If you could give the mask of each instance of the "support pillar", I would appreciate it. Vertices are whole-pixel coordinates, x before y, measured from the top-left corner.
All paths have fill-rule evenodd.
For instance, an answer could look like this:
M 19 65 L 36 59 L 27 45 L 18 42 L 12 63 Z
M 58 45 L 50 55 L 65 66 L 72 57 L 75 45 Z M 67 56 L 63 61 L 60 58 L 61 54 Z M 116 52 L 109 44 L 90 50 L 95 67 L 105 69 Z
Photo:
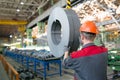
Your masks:
M 21 38 L 21 47 L 23 47 L 24 42 L 23 44 L 24 38 L 24 33 L 26 28 L 25 25 L 22 25 L 18 27 L 18 31 L 20 32 Z
M 21 33 L 21 47 L 22 45 L 22 48 L 24 43 L 22 42 L 24 41 L 23 34 L 25 33 Z
M 40 16 L 43 12 L 43 8 L 39 8 L 38 12 Z
M 51 7 L 52 6 L 54 5 L 54 1 L 52 0 L 50 0 Z
M 27 29 L 27 46 L 31 46 L 32 44 L 32 29 Z
M 43 22 L 38 22 L 37 25 L 39 30 L 39 34 L 46 32 L 45 31 L 45 23 Z
M 37 23 L 38 29 L 38 33 L 40 36 L 40 33 L 41 23 L 39 22 Z

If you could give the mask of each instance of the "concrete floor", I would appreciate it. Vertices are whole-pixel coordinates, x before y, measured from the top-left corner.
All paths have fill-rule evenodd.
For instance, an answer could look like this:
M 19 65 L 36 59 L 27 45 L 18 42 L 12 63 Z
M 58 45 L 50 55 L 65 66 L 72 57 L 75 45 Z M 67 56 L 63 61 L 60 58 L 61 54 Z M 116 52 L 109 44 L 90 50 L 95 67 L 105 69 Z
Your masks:
M 47 80 L 73 80 L 73 72 L 74 71 L 70 70 L 63 69 L 63 71 L 62 76 L 56 75 L 49 77 L 47 77 Z M 13 67 L 18 68 L 20 66 L 22 65 L 16 62 L 10 58 L 9 57 L 5 57 L 6 59 Z M 113 76 L 109 75 L 113 73 L 113 72 L 108 66 L 108 71 L 107 72 L 108 76 L 108 80 L 112 80 L 111 77 Z M 37 77 L 34 79 L 32 80 L 44 80 L 40 78 L 41 77 Z M 120 80 L 120 79 L 116 79 L 116 80 Z M 1 80 L 1 79 L 0 78 L 0 80 Z
M 6 71 L 4 69 L 4 65 L 3 67 L 1 60 L 0 62 L 0 80 L 9 80 L 9 76 L 8 78 Z

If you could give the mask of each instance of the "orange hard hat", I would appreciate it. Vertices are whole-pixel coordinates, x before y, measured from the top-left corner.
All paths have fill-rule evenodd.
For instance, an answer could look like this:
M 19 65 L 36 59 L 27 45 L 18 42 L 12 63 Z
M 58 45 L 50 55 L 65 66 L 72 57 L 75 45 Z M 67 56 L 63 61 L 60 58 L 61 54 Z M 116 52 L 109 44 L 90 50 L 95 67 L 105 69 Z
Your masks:
M 87 21 L 81 25 L 79 30 L 81 31 L 79 32 L 83 31 L 84 32 L 88 32 L 98 34 L 99 33 L 98 29 L 96 25 L 93 21 Z

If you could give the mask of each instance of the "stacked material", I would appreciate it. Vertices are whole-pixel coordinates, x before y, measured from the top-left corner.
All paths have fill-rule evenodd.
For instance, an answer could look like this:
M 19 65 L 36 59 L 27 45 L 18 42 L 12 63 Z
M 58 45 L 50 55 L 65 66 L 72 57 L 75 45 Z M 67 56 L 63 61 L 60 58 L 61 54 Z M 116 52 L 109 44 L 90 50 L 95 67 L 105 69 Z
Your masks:
M 56 59 L 52 54 L 51 52 L 44 49 L 38 50 L 40 51 L 32 50 L 19 50 L 15 49 L 17 50 L 12 50 L 12 52 L 16 53 L 14 54 L 19 54 L 25 56 L 27 56 L 39 59 L 40 60 L 45 60 Z
M 119 23 L 120 21 L 116 23 L 115 24 L 115 20 L 118 20 L 120 17 L 119 18 L 120 14 L 120 0 L 90 0 L 92 1 L 87 1 L 84 3 L 77 6 L 72 9 L 75 10 L 78 15 L 80 19 L 81 24 L 82 23 L 86 21 L 87 20 L 91 20 L 99 23 L 100 22 L 108 21 L 109 20 L 113 20 L 114 22 L 107 25 L 104 25 L 104 31 L 107 31 L 116 30 L 120 29 L 120 25 Z
M 83 22 L 87 20 L 92 20 L 98 22 L 106 21 L 107 20 L 111 20 L 112 18 L 110 14 L 114 14 L 114 17 L 119 18 L 120 14 L 120 1 L 118 0 L 91 0 L 93 1 L 88 1 L 84 3 L 79 5 L 79 6 L 74 7 L 73 10 L 75 10 L 79 17 L 81 22 Z

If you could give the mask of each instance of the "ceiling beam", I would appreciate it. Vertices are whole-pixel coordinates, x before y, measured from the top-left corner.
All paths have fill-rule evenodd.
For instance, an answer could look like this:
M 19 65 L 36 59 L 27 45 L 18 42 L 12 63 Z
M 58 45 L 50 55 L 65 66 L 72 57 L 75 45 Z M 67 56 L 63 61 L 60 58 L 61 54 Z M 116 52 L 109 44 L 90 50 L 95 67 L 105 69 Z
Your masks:
M 51 7 L 45 11 L 40 15 L 29 23 L 27 26 L 27 28 L 31 28 L 32 27 L 38 22 L 44 19 L 49 16 L 52 10 L 56 7 L 64 7 L 66 4 L 66 0 L 59 0 L 58 2 Z M 72 2 L 73 0 L 70 1 Z M 76 1 L 77 1 L 78 0 L 76 0 Z
M 0 19 L 3 20 L 23 20 L 27 21 L 27 18 L 23 17 L 16 17 L 18 18 L 14 17 L 9 17 L 5 16 L 1 17 L 0 15 Z
M 0 10 L 4 10 L 11 11 L 16 11 L 18 9 L 8 8 L 0 8 Z M 31 10 L 20 10 L 20 12 L 34 12 Z
M 113 20 L 109 20 L 105 21 L 97 23 L 97 26 L 102 26 L 115 23 L 115 21 Z M 120 22 L 120 18 L 119 18 L 115 20 L 118 22 Z
M 0 13 L 0 16 L 5 16 L 12 17 L 16 16 L 21 17 L 27 17 L 29 15 L 23 14 L 25 15 L 21 14 L 16 14 L 18 15 L 14 14 L 2 13 Z
M 37 10 L 32 12 L 34 13 L 30 16 L 27 18 L 29 19 L 36 13 L 38 12 L 40 8 L 44 7 L 49 1 L 50 0 L 45 1 L 43 0 L 41 3 L 41 5 L 39 5 Z
M 21 3 L 17 3 L 9 1 L 5 1 L 1 0 L 0 3 L 6 3 L 15 4 L 19 4 Z M 39 6 L 39 4 L 26 3 L 25 1 L 24 5 L 31 6 Z
M 27 23 L 27 21 L 22 21 L 10 20 L 0 20 L 0 25 L 26 25 Z

